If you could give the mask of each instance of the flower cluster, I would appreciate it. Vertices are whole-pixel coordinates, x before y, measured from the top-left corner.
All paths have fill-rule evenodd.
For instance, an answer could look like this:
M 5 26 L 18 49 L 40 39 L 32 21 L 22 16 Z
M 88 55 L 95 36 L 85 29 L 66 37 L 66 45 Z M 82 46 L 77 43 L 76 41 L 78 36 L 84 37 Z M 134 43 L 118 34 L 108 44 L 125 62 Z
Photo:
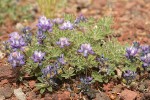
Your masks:
M 127 81 L 130 80 L 134 79 L 136 77 L 136 73 L 130 70 L 126 70 L 123 75 L 123 76 Z
M 62 65 L 66 64 L 65 60 L 64 59 L 64 54 L 63 54 L 57 59 L 60 64 Z
M 105 64 L 103 63 L 109 59 L 107 58 L 105 58 L 104 55 L 101 55 L 99 58 L 97 55 L 96 60 L 97 61 L 102 64 Z
M 126 50 L 126 56 L 127 58 L 132 60 L 132 58 L 136 57 L 137 54 L 137 57 L 141 57 L 139 58 L 137 59 L 141 59 L 139 60 L 143 62 L 142 67 L 145 69 L 150 66 L 150 46 L 148 45 L 143 45 L 139 46 L 141 45 L 137 42 L 134 42 L 132 47 L 128 47 Z
M 44 60 L 45 53 L 44 53 L 40 51 L 35 51 L 32 57 L 31 57 L 34 62 L 37 63 L 42 63 L 40 62 Z
M 43 16 L 39 18 L 38 23 L 37 25 L 40 30 L 45 32 L 46 31 L 52 32 L 52 27 L 53 25 L 51 21 L 44 16 Z
M 59 67 L 57 63 L 56 63 L 52 66 L 53 65 L 48 65 L 46 68 L 42 69 L 42 74 L 43 72 L 44 77 L 50 77 L 51 78 L 55 76 L 58 72 Z
M 142 45 L 144 46 L 140 46 L 141 50 L 141 54 L 144 55 L 150 53 L 150 46 L 148 45 Z
M 92 83 L 93 78 L 91 77 L 88 77 L 84 78 L 80 78 L 81 83 L 82 83 L 87 85 Z
M 62 24 L 64 23 L 64 19 L 62 18 L 56 18 L 51 21 L 55 24 L 59 24 L 57 25 Z
M 69 21 L 65 22 L 59 27 L 61 30 L 72 30 L 74 28 L 73 24 Z
M 78 24 L 83 21 L 86 21 L 86 19 L 82 14 L 78 16 L 74 22 L 74 24 Z
M 138 49 L 134 47 L 128 47 L 126 50 L 126 57 L 129 59 L 135 57 L 135 56 L 138 52 Z
M 60 38 L 58 42 L 55 43 L 61 47 L 59 48 L 64 48 L 65 46 L 69 46 L 70 45 L 69 40 L 69 39 L 65 37 L 61 37 L 63 38 Z
M 89 54 L 93 54 L 91 55 L 95 54 L 93 50 L 92 49 L 91 45 L 89 44 L 82 44 L 79 50 L 78 51 L 79 53 L 83 53 L 84 57 L 87 57 L 88 55 Z
M 143 61 L 143 66 L 144 68 L 150 66 L 150 53 L 149 53 L 145 54 L 145 55 L 141 57 L 141 61 Z
M 17 52 L 10 53 L 9 58 L 8 56 L 8 61 L 12 66 L 13 68 L 24 65 L 25 64 L 25 60 L 24 55 L 19 52 L 15 51 Z
M 22 47 L 26 46 L 27 45 L 23 37 L 16 32 L 14 32 L 10 34 L 10 38 L 9 41 L 10 45 L 13 50 L 22 49 Z
M 46 39 L 46 35 L 42 32 L 44 31 L 38 30 L 37 33 L 37 38 L 38 44 L 43 44 L 44 42 L 45 37 Z
M 32 39 L 32 35 L 31 31 L 30 33 L 31 29 L 30 27 L 26 27 L 24 28 L 23 28 L 22 32 L 24 33 L 23 36 L 24 39 L 26 43 L 32 44 L 31 43 Z

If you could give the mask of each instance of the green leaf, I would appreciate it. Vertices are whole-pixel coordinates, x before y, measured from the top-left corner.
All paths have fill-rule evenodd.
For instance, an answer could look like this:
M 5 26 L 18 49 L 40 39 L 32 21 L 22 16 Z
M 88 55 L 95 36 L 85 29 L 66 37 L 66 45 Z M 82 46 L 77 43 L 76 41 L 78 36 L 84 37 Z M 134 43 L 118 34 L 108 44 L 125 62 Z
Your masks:
M 60 75 L 66 79 L 71 78 L 69 77 L 76 75 L 74 73 L 74 69 L 70 68 L 68 70 L 64 70 L 65 74 Z
M 95 81 L 102 82 L 103 82 L 102 78 L 103 78 L 98 72 L 94 71 L 93 73 L 92 71 L 92 77 L 93 77 Z
M 46 87 L 47 87 L 47 85 L 42 83 L 37 83 L 35 86 L 39 89 Z
M 43 78 L 41 77 L 36 78 L 42 83 L 43 82 Z
M 50 92 L 52 92 L 52 87 L 50 86 L 46 89 Z
M 44 88 L 43 87 L 40 91 L 41 95 L 42 94 L 44 93 L 46 89 Z

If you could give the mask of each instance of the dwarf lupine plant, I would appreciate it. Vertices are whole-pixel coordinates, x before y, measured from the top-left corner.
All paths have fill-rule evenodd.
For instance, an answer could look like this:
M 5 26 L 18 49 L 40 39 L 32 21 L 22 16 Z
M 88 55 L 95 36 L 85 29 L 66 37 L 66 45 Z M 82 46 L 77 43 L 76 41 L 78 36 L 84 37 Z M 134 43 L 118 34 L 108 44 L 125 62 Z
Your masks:
M 111 34 L 111 18 L 107 17 L 96 21 L 92 18 L 85 18 L 83 15 L 76 18 L 70 16 L 66 16 L 62 19 L 56 18 L 58 19 L 49 19 L 44 16 L 40 17 L 40 18 L 37 24 L 37 33 L 32 35 L 32 40 L 29 34 L 31 30 L 26 29 L 21 33 L 12 33 L 15 35 L 11 35 L 10 40 L 11 42 L 5 44 L 10 49 L 9 56 L 9 62 L 14 68 L 18 66 L 22 66 L 22 71 L 21 69 L 22 74 L 26 74 L 32 77 L 36 77 L 38 80 L 37 87 L 40 91 L 42 93 L 46 91 L 52 91 L 52 89 L 61 88 L 62 84 L 66 82 L 75 80 L 90 85 L 94 84 L 96 82 L 101 83 L 106 83 L 118 77 L 118 74 L 115 73 L 117 69 L 121 69 L 121 73 L 124 74 L 121 78 L 126 78 L 127 80 L 130 73 L 128 72 L 127 74 L 126 70 L 130 70 L 136 73 L 136 69 L 139 67 L 142 68 L 142 64 L 149 64 L 149 53 L 147 53 L 147 49 L 143 48 L 139 45 L 138 47 L 134 45 L 125 49 L 125 46 L 120 45 L 115 39 L 108 39 L 105 37 Z M 22 46 L 27 48 L 25 50 L 21 50 Z M 86 90 L 87 94 L 92 92 Z M 14 54 L 14 47 L 17 53 Z M 29 40 L 32 42 L 28 43 L 28 41 Z M 142 52 L 146 52 L 143 55 Z

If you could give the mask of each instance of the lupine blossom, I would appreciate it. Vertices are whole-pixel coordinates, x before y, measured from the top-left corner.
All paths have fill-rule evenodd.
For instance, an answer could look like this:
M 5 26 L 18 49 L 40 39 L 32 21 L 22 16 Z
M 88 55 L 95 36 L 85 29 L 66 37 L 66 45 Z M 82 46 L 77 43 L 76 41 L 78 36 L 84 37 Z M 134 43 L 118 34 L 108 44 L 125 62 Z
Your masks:
M 92 77 L 87 77 L 85 78 L 80 78 L 81 83 L 86 84 L 91 84 L 93 79 Z
M 42 72 L 44 76 L 47 76 L 48 74 L 52 74 L 53 68 L 53 66 L 48 65 L 46 68 L 42 69 Z M 51 76 L 52 78 L 52 75 Z
M 63 54 L 57 59 L 59 63 L 63 65 L 66 64 L 65 60 L 64 59 L 64 55 Z
M 74 28 L 73 24 L 69 21 L 65 22 L 59 27 L 61 30 L 72 30 Z
M 89 44 L 82 44 L 79 50 L 78 51 L 79 53 L 83 53 L 84 57 L 87 57 L 88 55 L 89 54 L 93 54 L 91 55 L 95 54 L 93 50 L 92 49 L 91 45 Z
M 126 70 L 123 75 L 123 77 L 127 80 L 131 80 L 135 78 L 136 77 L 136 73 L 130 70 Z
M 36 63 L 42 63 L 40 62 L 44 60 L 45 53 L 44 53 L 40 51 L 35 51 L 32 57 L 32 60 Z
M 134 47 L 128 47 L 126 50 L 126 57 L 129 58 L 136 57 L 134 56 L 138 53 L 138 49 Z
M 150 66 L 150 53 L 147 54 L 141 57 L 141 61 L 143 61 L 143 67 L 147 67 Z
M 25 42 L 31 44 L 32 39 L 32 35 L 31 31 L 30 33 L 31 29 L 30 27 L 26 27 L 21 31 L 25 34 L 23 34 L 23 39 L 24 37 Z
M 16 32 L 14 32 L 10 34 L 10 38 L 9 41 L 10 45 L 13 50 L 20 49 L 25 46 L 27 45 L 23 37 Z
M 149 45 L 145 45 L 140 47 L 141 49 L 141 53 L 144 55 L 148 53 L 150 53 L 150 46 Z
M 58 74 L 59 67 L 57 63 L 53 63 L 55 64 L 53 66 L 49 65 L 45 68 L 43 69 L 42 70 L 43 75 L 46 77 L 48 76 L 46 75 L 50 75 L 50 79 L 51 78 L 57 74 Z
M 44 16 L 43 16 L 39 18 L 38 23 L 37 25 L 39 29 L 45 32 L 46 31 L 52 32 L 52 27 L 53 25 L 51 21 Z
M 10 53 L 9 58 L 8 56 L 8 61 L 12 66 L 13 68 L 24 65 L 25 63 L 24 55 L 19 52 L 15 51 L 17 52 Z
M 101 62 L 99 63 L 105 64 L 103 63 L 109 59 L 107 58 L 105 58 L 104 55 L 99 56 L 101 57 L 96 57 L 96 61 Z
M 82 14 L 78 16 L 74 22 L 74 24 L 78 24 L 82 21 L 86 21 L 86 19 Z
M 38 44 L 43 44 L 44 40 L 46 37 L 46 35 L 40 30 L 38 30 L 37 33 L 37 38 Z
M 56 18 L 52 20 L 53 23 L 58 24 L 63 24 L 64 23 L 64 19 L 62 18 Z
M 66 47 L 64 46 L 69 46 L 70 45 L 69 40 L 68 38 L 63 37 L 61 38 L 60 38 L 58 42 L 55 43 L 60 46 L 62 48 Z

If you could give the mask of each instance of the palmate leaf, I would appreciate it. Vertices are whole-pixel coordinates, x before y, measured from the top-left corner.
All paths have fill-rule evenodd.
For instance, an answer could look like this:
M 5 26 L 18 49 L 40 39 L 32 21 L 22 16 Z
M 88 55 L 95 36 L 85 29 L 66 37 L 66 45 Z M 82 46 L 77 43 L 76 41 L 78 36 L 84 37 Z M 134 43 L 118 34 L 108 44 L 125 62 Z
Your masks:
M 103 81 L 102 77 L 103 79 L 102 74 L 101 76 L 98 72 L 94 71 L 93 73 L 92 71 L 92 76 L 94 79 L 94 81 L 103 82 Z
M 70 78 L 70 77 L 75 75 L 74 72 L 75 70 L 71 68 L 67 69 L 69 70 L 64 70 L 65 73 L 60 76 L 64 77 L 66 79 Z

